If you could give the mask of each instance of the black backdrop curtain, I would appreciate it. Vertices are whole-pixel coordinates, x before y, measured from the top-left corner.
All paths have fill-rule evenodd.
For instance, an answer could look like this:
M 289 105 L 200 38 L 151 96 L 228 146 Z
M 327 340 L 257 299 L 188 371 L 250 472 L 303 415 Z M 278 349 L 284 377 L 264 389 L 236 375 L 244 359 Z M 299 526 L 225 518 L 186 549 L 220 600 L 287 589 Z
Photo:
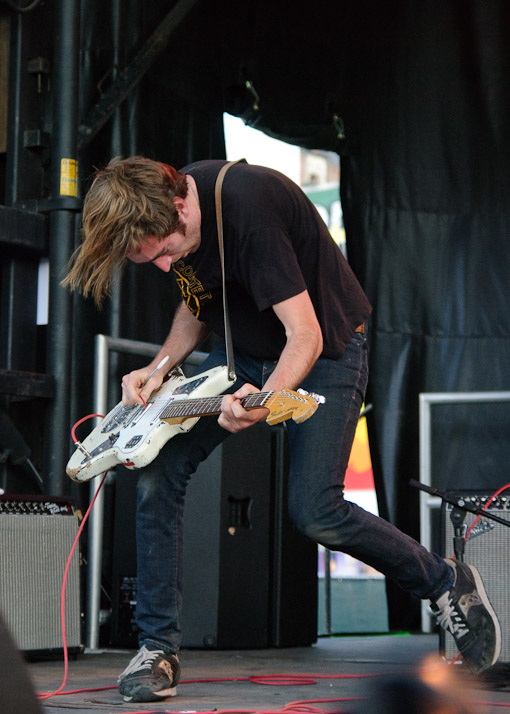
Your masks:
M 510 95 L 508 90 L 510 9 L 506 3 L 487 0 L 476 2 L 388 3 L 379 17 L 367 12 L 363 22 L 353 22 L 344 49 L 350 81 L 345 114 L 347 134 L 351 130 L 352 150 L 342 161 L 342 199 L 350 259 L 375 307 L 372 328 L 371 372 L 368 400 L 374 405 L 368 423 L 381 514 L 409 533 L 419 537 L 418 493 L 407 485 L 410 478 L 419 478 L 418 393 L 509 390 L 510 344 L 508 282 L 510 271 L 509 141 Z M 510 405 L 444 406 L 433 412 L 433 483 L 437 488 L 493 490 L 510 481 L 508 430 Z M 418 607 L 390 585 L 390 625 L 399 628 L 419 627 Z
M 225 156 L 220 89 L 210 76 L 206 82 L 191 81 L 191 76 L 198 71 L 189 47 L 207 47 L 207 17 L 192 10 L 169 41 L 170 49 L 158 58 L 92 141 L 81 152 L 79 158 L 83 194 L 87 190 L 95 167 L 103 167 L 112 156 L 144 155 L 180 167 L 194 160 Z M 77 296 L 74 304 L 73 353 L 73 419 L 90 411 L 90 389 L 93 381 L 94 335 L 99 333 L 161 345 L 169 329 L 178 298 L 174 281 L 152 266 L 127 266 L 123 275 L 99 312 L 91 301 Z M 99 0 L 81 0 L 82 28 L 80 80 L 80 116 L 82 120 L 115 78 L 116 72 L 127 67 L 174 4 L 166 2 L 144 3 L 134 0 L 106 3 Z M 113 388 L 111 399 L 120 398 L 117 376 L 142 365 L 143 358 L 111 354 Z
M 144 155 L 179 167 L 202 158 L 225 157 L 220 89 L 212 77 L 205 82 L 192 82 L 189 75 L 198 71 L 189 50 L 191 46 L 207 47 L 207 22 L 199 23 L 193 10 L 170 39 L 169 50 L 158 58 L 92 141 L 81 150 L 79 157 L 82 192 L 86 193 L 95 167 L 102 167 L 114 156 Z M 94 338 L 97 333 L 161 345 L 169 329 L 178 300 L 177 288 L 172 278 L 151 266 L 128 266 L 99 312 L 90 299 L 76 295 L 73 304 L 73 334 L 71 423 L 91 412 L 94 375 Z M 147 3 L 136 0 L 81 0 L 80 120 L 84 118 L 116 76 L 116 72 L 127 67 L 173 5 L 165 0 Z M 145 358 L 111 352 L 109 364 L 109 406 L 113 406 L 120 397 L 120 379 L 123 374 L 144 364 Z M 108 587 L 112 570 L 113 534 L 112 525 L 116 483 L 107 483 L 105 490 L 105 522 L 103 538 L 103 578 Z M 76 498 L 87 500 L 87 490 L 68 481 L 67 486 Z

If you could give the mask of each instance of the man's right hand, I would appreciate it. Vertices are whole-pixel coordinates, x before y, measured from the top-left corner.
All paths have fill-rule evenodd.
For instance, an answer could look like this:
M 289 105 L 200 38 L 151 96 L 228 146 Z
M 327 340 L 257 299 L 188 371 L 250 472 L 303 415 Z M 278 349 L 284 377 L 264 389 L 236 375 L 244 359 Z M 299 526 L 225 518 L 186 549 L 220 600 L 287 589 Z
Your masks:
M 148 379 L 153 370 L 152 365 L 131 372 L 123 376 L 121 384 L 122 388 L 122 402 L 126 405 L 137 403 L 146 403 L 152 393 L 160 387 L 168 370 L 166 369 L 160 369 Z

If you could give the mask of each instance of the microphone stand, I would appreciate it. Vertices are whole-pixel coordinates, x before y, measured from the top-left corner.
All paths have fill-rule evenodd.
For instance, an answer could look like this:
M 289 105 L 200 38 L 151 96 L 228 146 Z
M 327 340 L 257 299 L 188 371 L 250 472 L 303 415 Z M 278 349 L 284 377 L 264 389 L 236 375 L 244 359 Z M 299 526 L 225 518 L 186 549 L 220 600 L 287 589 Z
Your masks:
M 456 557 L 462 561 L 464 554 L 464 539 L 467 527 L 464 522 L 467 512 L 470 512 L 487 518 L 507 527 L 510 527 L 510 522 L 492 514 L 480 507 L 466 500 L 461 496 L 454 496 L 450 493 L 438 490 L 413 479 L 408 484 L 432 495 L 440 497 L 445 502 L 451 504 L 453 508 L 450 515 L 451 520 L 454 526 L 454 549 Z M 491 682 L 498 686 L 506 686 L 508 681 L 509 673 L 508 664 L 498 663 L 492 667 L 490 671 L 485 673 L 485 678 L 488 683 Z
M 465 536 L 467 531 L 467 527 L 465 523 L 466 511 L 460 507 L 454 506 L 450 514 L 450 519 L 454 527 L 453 547 L 456 559 L 460 561 L 464 561 L 464 552 Z
M 461 496 L 453 496 L 448 493 L 426 485 L 411 478 L 409 482 L 410 485 L 430 494 L 439 497 L 445 502 L 454 506 L 450 514 L 450 518 L 454 528 L 454 550 L 456 558 L 462 561 L 464 556 L 464 539 L 467 528 L 464 522 L 467 511 L 497 522 L 507 527 L 510 527 L 510 521 L 501 518 L 466 500 Z

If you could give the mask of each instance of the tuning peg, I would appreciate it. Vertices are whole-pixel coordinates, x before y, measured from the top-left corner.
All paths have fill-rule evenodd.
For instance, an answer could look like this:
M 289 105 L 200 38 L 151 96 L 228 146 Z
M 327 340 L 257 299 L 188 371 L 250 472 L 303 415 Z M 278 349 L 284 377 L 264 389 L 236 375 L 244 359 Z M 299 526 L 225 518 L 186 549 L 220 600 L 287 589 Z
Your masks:
M 311 392 L 309 392 L 301 388 L 300 387 L 297 391 L 298 393 L 303 395 L 312 397 L 318 404 L 323 404 L 326 402 L 326 398 L 324 396 Z

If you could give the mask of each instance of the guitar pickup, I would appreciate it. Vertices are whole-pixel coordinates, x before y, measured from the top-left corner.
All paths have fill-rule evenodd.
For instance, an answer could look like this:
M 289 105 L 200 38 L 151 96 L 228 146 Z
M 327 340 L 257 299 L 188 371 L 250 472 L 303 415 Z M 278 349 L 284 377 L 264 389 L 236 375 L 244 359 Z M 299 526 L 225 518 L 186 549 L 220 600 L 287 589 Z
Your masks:
M 101 433 L 106 433 L 116 426 L 125 427 L 133 420 L 143 407 L 137 404 L 127 405 L 121 404 L 114 412 L 110 418 L 102 424 Z

